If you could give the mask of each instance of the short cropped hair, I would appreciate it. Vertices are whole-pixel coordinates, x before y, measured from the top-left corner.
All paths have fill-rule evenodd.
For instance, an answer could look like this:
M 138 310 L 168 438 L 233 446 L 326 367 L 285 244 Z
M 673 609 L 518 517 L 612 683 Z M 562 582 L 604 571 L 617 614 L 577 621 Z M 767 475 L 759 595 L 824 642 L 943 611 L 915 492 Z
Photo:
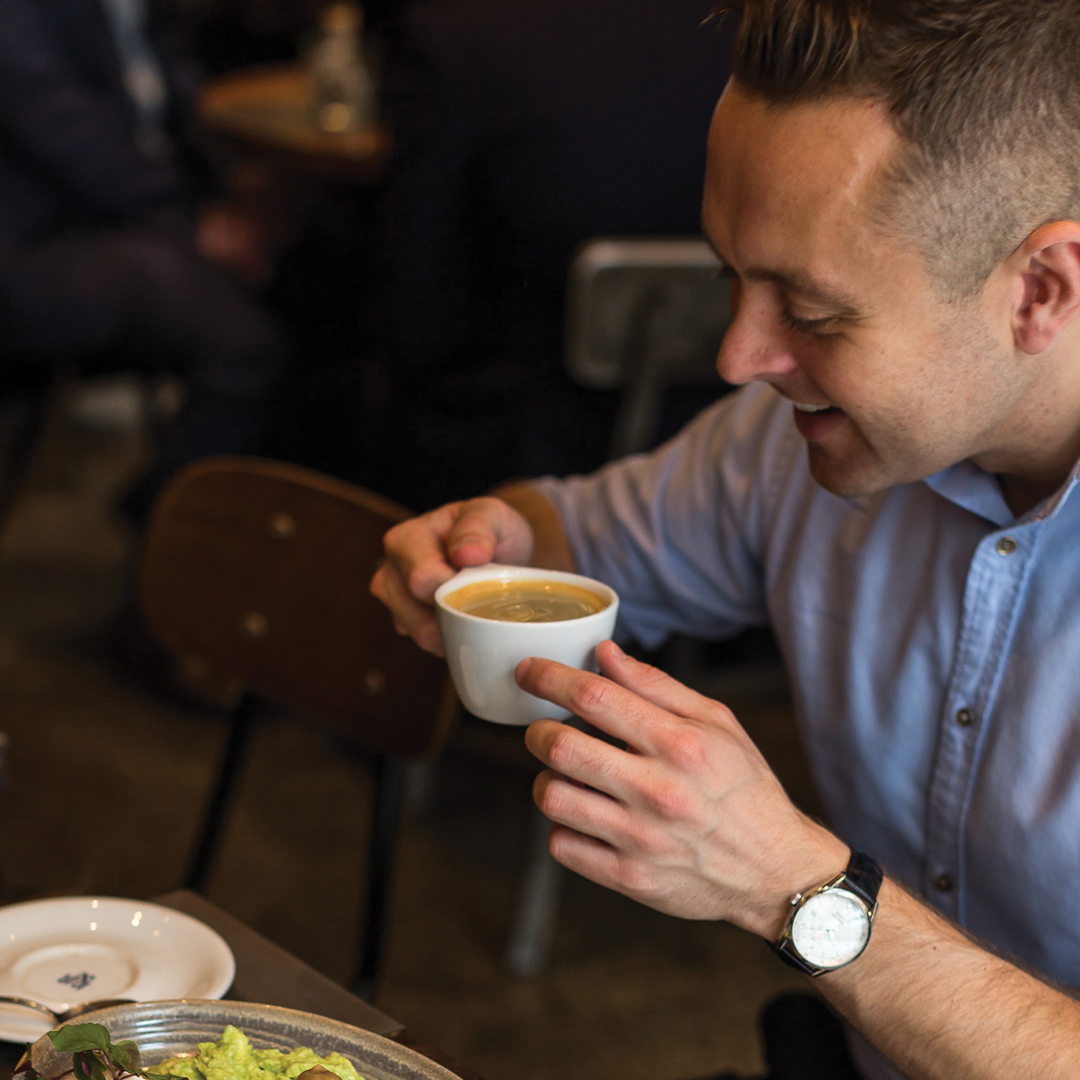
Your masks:
M 748 92 L 778 103 L 798 103 L 843 96 L 873 99 L 886 105 L 903 147 L 883 178 L 878 215 L 883 225 L 918 244 L 931 276 L 949 299 L 976 296 L 995 267 L 1039 226 L 1058 219 L 1080 220 L 1080 0 L 724 0 L 717 9 L 740 14 L 731 69 L 738 83 Z

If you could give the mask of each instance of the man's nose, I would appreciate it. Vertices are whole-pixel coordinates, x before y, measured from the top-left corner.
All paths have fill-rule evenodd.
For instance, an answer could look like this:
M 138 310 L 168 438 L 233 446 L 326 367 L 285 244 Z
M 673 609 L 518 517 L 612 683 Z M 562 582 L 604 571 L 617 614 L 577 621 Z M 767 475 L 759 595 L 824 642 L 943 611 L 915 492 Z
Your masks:
M 730 384 L 739 385 L 756 380 L 765 380 L 789 373 L 798 365 L 791 351 L 773 305 L 768 298 L 734 283 L 731 299 L 733 319 L 722 341 L 716 364 L 720 376 Z

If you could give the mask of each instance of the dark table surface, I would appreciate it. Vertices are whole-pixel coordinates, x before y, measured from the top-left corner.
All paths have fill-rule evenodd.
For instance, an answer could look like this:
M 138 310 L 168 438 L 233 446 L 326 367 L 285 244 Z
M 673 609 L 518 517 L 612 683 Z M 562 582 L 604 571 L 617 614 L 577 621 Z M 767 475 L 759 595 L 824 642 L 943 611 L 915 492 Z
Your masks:
M 405 1026 L 356 996 L 195 892 L 182 889 L 154 897 L 155 902 L 189 914 L 217 931 L 232 950 L 236 963 L 236 976 L 226 999 L 274 1005 L 301 1010 L 344 1022 L 387 1037 L 392 1037 L 403 1031 Z
M 465 1080 L 481 1080 L 477 1075 L 458 1063 L 403 1024 L 362 1000 L 198 894 L 188 890 L 178 890 L 152 898 L 156 902 L 191 915 L 216 930 L 232 950 L 236 963 L 236 976 L 226 999 L 274 1005 L 310 1012 L 347 1023 L 401 1043 L 436 1061 Z M 22 1046 L 0 1042 L 0 1080 L 6 1080 L 22 1051 Z

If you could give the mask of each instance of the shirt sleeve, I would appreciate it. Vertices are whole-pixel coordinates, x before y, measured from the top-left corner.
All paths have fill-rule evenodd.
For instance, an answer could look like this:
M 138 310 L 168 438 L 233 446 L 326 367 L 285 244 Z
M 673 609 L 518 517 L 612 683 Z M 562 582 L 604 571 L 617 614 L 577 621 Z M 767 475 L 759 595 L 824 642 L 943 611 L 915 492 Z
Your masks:
M 135 143 L 129 116 L 125 115 L 123 100 L 89 83 L 74 68 L 57 39 L 57 29 L 50 22 L 57 14 L 36 0 L 4 0 L 0 5 L 0 137 L 31 167 L 69 193 L 87 213 L 121 220 L 182 199 L 183 183 L 172 163 L 150 159 Z
M 537 486 L 559 513 L 579 572 L 605 582 L 620 594 L 618 635 L 635 639 L 648 648 L 655 648 L 673 631 L 716 640 L 768 621 L 761 561 L 769 526 L 771 495 L 779 489 L 778 475 L 803 448 L 782 399 L 768 387 L 758 385 L 728 396 L 701 414 L 675 438 L 652 453 L 620 460 L 587 477 L 539 480 Z

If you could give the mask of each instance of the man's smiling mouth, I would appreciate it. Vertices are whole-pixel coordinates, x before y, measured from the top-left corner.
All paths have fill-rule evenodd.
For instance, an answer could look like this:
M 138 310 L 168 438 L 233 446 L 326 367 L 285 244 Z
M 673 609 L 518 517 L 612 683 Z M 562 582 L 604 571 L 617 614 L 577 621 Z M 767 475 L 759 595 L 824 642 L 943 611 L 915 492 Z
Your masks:
M 799 433 L 810 442 L 817 442 L 825 439 L 835 432 L 842 423 L 845 414 L 841 408 L 830 404 L 821 404 L 792 401 L 794 422 Z

